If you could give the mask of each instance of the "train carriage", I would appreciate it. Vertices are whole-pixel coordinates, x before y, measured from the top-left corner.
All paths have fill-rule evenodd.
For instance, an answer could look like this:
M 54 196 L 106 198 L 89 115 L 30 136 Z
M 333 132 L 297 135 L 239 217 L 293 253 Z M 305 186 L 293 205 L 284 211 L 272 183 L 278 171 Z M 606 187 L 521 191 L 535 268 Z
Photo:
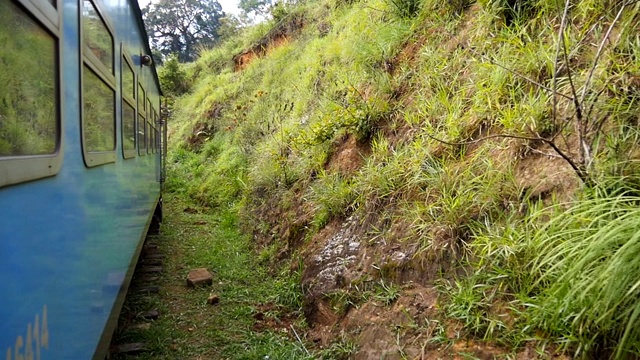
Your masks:
M 161 218 L 161 195 L 166 129 L 160 115 L 160 89 L 138 3 L 134 0 L 0 0 L 0 287 L 0 359 L 104 359 L 131 276 L 149 226 Z

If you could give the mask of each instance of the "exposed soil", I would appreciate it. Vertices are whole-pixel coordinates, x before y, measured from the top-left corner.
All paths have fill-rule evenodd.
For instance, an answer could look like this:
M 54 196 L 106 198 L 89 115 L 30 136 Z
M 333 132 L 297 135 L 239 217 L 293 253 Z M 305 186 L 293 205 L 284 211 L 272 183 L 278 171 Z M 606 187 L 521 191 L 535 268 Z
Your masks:
M 368 144 L 359 143 L 354 136 L 349 135 L 342 138 L 338 144 L 335 144 L 335 150 L 333 155 L 325 167 L 325 169 L 331 172 L 337 172 L 343 175 L 353 175 L 363 164 L 365 159 L 370 153 L 370 149 Z
M 289 39 L 299 32 L 304 25 L 304 18 L 297 16 L 290 16 L 282 21 L 253 45 L 239 54 L 238 54 L 233 57 L 234 67 L 234 71 L 238 72 L 244 70 L 251 62 L 254 58 L 263 56 L 271 50 L 288 43 Z

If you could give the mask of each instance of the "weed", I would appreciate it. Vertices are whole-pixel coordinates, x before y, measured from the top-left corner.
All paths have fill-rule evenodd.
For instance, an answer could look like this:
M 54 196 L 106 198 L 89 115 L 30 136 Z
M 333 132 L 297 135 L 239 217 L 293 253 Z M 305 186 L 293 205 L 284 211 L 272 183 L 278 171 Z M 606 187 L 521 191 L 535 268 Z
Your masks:
M 396 300 L 400 297 L 400 289 L 396 285 L 392 283 L 388 283 L 381 279 L 379 283 L 379 287 L 377 287 L 377 290 L 374 296 L 375 299 L 383 304 L 383 305 L 388 306 L 392 304 Z
M 420 9 L 421 2 L 417 0 L 389 0 L 395 11 L 398 16 L 402 18 L 409 18 L 413 17 L 417 15 Z
M 357 352 L 358 346 L 343 333 L 341 333 L 339 339 L 333 342 L 324 350 L 320 354 L 320 359 L 334 360 L 344 360 L 348 359 Z
M 338 173 L 330 174 L 323 170 L 317 175 L 316 181 L 310 187 L 310 192 L 308 198 L 314 205 L 314 209 L 317 218 L 322 224 L 327 220 L 322 220 L 330 217 L 346 215 L 349 212 L 356 195 L 354 192 L 352 183 L 342 175 Z

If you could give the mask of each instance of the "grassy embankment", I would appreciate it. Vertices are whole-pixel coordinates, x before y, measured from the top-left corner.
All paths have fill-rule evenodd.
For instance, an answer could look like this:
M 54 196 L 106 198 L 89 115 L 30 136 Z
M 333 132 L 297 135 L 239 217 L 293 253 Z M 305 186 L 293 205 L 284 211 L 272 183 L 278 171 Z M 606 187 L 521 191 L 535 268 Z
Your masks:
M 203 54 L 197 62 L 174 69 L 171 75 L 188 83 L 191 90 L 176 101 L 171 121 L 170 190 L 214 211 L 227 212 L 232 203 L 253 243 L 245 245 L 276 270 L 300 263 L 304 279 L 313 279 L 313 243 L 323 242 L 323 231 L 349 226 L 348 217 L 370 225 L 359 236 L 375 264 L 354 262 L 355 275 L 319 292 L 315 280 L 305 282 L 304 304 L 307 311 L 326 303 L 338 319 L 348 319 L 350 310 L 372 303 L 370 281 L 397 289 L 394 298 L 379 307 L 383 311 L 406 294 L 409 282 L 438 289 L 437 313 L 419 317 L 412 324 L 395 326 L 397 356 L 413 356 L 411 346 L 434 351 L 466 339 L 501 347 L 501 354 L 514 356 L 527 347 L 547 357 L 558 353 L 595 358 L 630 357 L 640 353 L 640 267 L 637 256 L 638 240 L 638 101 L 640 97 L 640 3 L 631 1 L 581 1 L 569 6 L 554 0 L 523 1 L 513 10 L 506 1 L 320 0 L 276 8 L 274 20 L 257 26 Z M 365 349 L 358 330 L 345 321 L 331 324 L 336 333 Z M 253 46 L 241 68 L 233 57 L 256 44 L 271 44 L 265 52 Z M 401 264 L 384 256 L 398 248 L 410 256 Z

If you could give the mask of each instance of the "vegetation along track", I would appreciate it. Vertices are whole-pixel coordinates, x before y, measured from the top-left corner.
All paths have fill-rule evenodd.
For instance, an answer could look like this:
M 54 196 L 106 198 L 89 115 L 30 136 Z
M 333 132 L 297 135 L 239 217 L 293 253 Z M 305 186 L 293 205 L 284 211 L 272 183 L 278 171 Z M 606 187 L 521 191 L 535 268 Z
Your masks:
M 119 328 L 114 336 L 114 347 L 120 344 L 145 343 L 146 350 L 135 355 L 135 359 L 261 359 L 268 357 L 275 359 L 305 359 L 307 354 L 293 331 L 301 326 L 300 308 L 301 296 L 296 287 L 299 282 L 296 271 L 271 275 L 249 247 L 249 238 L 238 232 L 236 214 L 231 208 L 212 214 L 208 209 L 195 206 L 178 195 L 168 194 L 165 199 L 165 220 L 160 235 L 150 235 L 146 242 L 156 244 L 158 252 L 164 255 L 161 272 L 149 283 L 149 274 L 142 271 L 139 264 L 120 319 Z M 187 288 L 185 279 L 190 269 L 206 267 L 214 276 L 213 286 Z M 160 314 L 156 320 L 145 319 L 150 310 L 157 310 Z M 206 302 L 212 293 L 219 296 L 219 302 L 213 305 Z M 132 358 L 131 354 L 115 354 L 115 359 Z M 148 291 L 150 283 L 158 286 L 158 292 Z

